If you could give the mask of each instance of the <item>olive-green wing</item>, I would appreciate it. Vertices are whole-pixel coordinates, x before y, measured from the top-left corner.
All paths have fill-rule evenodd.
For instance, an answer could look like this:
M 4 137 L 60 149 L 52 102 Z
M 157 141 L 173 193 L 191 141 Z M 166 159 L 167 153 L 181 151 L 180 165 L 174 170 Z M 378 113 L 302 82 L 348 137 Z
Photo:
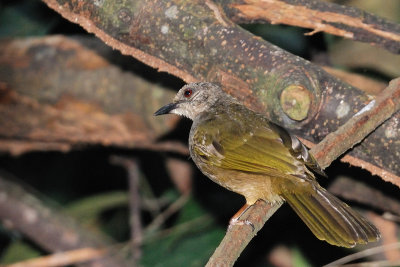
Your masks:
M 248 122 L 239 122 L 226 119 L 216 119 L 198 124 L 194 133 L 193 139 L 196 145 L 193 149 L 195 153 L 204 158 L 207 158 L 208 163 L 218 167 L 246 172 L 263 174 L 273 176 L 279 174 L 288 175 L 286 174 L 299 175 L 304 174 L 304 163 L 295 158 L 286 146 L 278 133 L 269 127 L 266 122 L 259 122 L 254 125 Z

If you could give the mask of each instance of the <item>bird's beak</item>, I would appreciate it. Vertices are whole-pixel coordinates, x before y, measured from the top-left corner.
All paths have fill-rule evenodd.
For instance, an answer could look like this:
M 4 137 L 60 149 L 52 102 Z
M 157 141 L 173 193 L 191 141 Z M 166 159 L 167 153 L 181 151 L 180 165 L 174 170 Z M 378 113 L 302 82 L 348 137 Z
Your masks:
M 174 102 L 176 103 L 170 103 L 162 107 L 154 113 L 154 117 L 155 116 L 161 115 L 168 114 L 177 107 L 178 102 Z

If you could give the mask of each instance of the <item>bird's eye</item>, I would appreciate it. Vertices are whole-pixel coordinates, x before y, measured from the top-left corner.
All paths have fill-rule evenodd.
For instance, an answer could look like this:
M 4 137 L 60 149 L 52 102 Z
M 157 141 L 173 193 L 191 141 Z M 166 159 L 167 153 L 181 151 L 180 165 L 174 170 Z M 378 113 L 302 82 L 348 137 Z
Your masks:
M 189 88 L 185 90 L 183 94 L 186 98 L 189 98 L 192 94 L 193 93 L 192 89 Z

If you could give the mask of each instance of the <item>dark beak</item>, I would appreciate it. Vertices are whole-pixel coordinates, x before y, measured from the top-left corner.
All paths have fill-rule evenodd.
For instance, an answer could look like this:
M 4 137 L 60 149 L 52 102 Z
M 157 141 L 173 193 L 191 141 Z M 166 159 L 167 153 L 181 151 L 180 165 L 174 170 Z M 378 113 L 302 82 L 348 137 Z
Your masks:
M 178 103 L 170 103 L 162 107 L 154 113 L 154 116 L 162 115 L 167 114 L 171 113 L 169 112 L 171 111 L 176 108 L 176 107 Z

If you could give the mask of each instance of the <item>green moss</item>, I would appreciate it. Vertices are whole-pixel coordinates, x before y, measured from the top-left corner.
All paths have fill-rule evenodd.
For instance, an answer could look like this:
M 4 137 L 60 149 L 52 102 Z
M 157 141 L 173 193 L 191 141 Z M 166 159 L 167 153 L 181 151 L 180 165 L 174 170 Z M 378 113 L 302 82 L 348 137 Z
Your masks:
M 101 5 L 99 9 L 100 21 L 108 25 L 102 25 L 106 28 L 112 27 L 113 28 L 118 28 L 120 33 L 125 33 L 129 32 L 129 29 L 135 13 L 139 7 L 140 1 L 119 0 L 121 1 L 104 1 L 102 5 Z
M 257 95 L 259 99 L 269 111 L 280 109 L 280 103 L 279 98 L 281 90 L 282 91 L 284 84 L 281 78 L 273 73 L 266 74 L 259 72 L 257 75 L 257 83 L 253 87 L 253 92 Z

